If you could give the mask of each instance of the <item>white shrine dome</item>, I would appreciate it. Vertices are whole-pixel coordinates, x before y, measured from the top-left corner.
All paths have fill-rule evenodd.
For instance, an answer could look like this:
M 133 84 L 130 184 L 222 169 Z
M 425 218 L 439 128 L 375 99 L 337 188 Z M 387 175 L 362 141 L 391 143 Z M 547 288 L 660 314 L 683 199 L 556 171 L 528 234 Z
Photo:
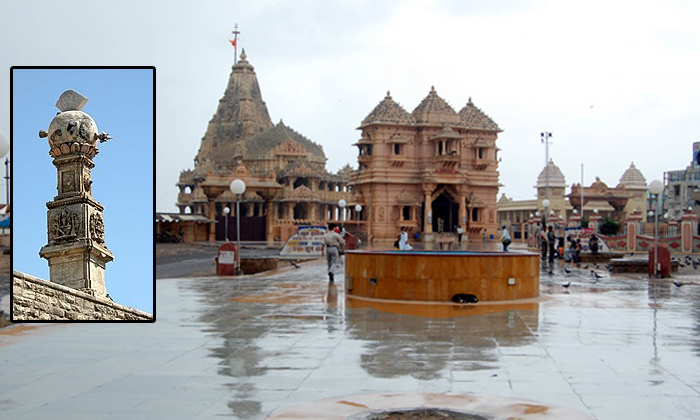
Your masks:
M 645 190 L 648 189 L 646 179 L 638 168 L 637 169 L 633 161 L 630 166 L 623 174 L 620 179 L 619 184 L 629 189 L 641 189 Z
M 544 188 L 548 185 L 549 187 L 560 188 L 566 188 L 567 186 L 566 181 L 564 175 L 558 166 L 554 164 L 552 159 L 550 159 L 547 165 L 542 170 L 538 177 L 537 181 L 536 188 Z

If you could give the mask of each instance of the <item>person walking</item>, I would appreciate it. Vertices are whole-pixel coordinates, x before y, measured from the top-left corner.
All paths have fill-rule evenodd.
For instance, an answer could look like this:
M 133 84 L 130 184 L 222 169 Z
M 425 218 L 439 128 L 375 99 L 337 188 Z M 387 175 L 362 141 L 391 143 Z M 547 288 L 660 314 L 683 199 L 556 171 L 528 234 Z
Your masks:
M 456 231 L 458 238 L 458 242 L 461 248 L 462 235 L 463 237 L 464 230 L 460 227 L 462 226 L 458 226 L 456 227 Z
M 541 266 L 542 268 L 546 268 L 547 255 L 547 250 L 548 246 L 546 233 L 544 229 L 543 229 L 539 231 L 538 235 L 538 239 L 541 252 Z
M 504 224 L 502 227 L 502 232 L 500 238 L 502 242 L 503 246 L 503 251 L 506 252 L 508 251 L 508 247 L 512 241 L 511 240 L 510 234 L 506 226 Z
M 334 230 L 335 225 L 328 225 L 328 232 L 323 237 L 323 241 L 325 249 L 328 267 L 328 274 L 330 283 L 334 282 L 334 274 L 339 264 L 339 256 L 341 252 L 344 252 L 345 242 L 341 235 Z
M 399 250 L 413 250 L 412 246 L 408 243 L 408 234 L 406 226 L 402 226 L 399 235 Z
M 549 268 L 549 274 L 553 274 L 553 267 L 555 251 L 557 238 L 553 231 L 553 227 L 550 225 L 547 232 L 547 241 L 549 249 L 548 250 L 549 254 L 548 258 Z

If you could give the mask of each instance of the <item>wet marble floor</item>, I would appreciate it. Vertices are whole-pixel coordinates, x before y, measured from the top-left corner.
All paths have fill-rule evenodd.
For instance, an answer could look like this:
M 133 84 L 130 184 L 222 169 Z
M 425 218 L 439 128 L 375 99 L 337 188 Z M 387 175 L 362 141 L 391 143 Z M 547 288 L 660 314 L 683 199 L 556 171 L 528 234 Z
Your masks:
M 586 269 L 571 268 L 570 275 L 557 266 L 554 275 L 541 275 L 541 298 L 512 304 L 442 305 L 407 305 L 345 300 L 342 275 L 334 285 L 327 285 L 323 263 L 307 262 L 298 269 L 289 266 L 272 273 L 235 279 L 201 278 L 157 281 L 156 324 L 73 324 L 21 325 L 0 331 L 0 411 L 4 420 L 19 419 L 264 419 L 277 411 L 314 401 L 351 395 L 393 392 L 409 393 L 474 394 L 527 400 L 566 407 L 601 420 L 690 419 L 700 414 L 700 282 L 692 273 L 673 279 L 687 284 L 677 288 L 670 280 L 651 280 L 639 275 L 611 275 L 601 268 L 598 280 Z

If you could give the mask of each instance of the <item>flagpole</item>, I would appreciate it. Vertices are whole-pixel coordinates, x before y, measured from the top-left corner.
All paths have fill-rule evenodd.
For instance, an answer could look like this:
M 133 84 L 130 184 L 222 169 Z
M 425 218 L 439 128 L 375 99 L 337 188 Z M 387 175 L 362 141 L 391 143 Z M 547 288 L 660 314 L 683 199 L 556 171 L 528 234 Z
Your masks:
M 236 22 L 235 26 L 234 31 L 231 32 L 234 34 L 234 40 L 233 44 L 234 48 L 234 65 L 238 64 L 237 63 L 237 40 L 238 34 L 241 32 L 238 30 L 238 26 Z

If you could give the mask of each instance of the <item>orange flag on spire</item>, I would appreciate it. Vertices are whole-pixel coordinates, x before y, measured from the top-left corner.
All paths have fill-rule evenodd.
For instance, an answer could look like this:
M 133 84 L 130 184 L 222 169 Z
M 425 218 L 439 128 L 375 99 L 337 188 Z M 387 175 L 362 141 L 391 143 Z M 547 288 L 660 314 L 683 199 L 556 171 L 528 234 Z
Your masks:
M 233 47 L 235 48 L 237 47 L 236 42 L 237 40 L 235 39 L 233 40 L 229 40 Z

